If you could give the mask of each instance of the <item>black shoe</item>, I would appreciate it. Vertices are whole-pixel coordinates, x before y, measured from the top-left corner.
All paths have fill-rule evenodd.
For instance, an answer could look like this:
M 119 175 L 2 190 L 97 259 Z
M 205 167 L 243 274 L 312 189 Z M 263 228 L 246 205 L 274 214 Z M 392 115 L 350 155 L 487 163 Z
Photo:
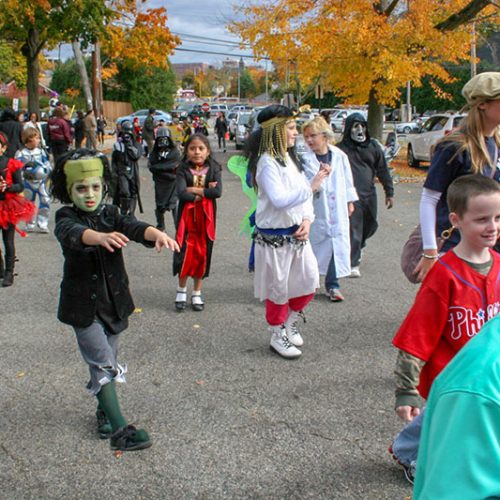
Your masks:
M 13 285 L 14 277 L 14 275 L 12 271 L 5 271 L 4 276 L 2 283 L 2 287 L 8 287 L 12 285 Z
M 137 430 L 133 425 L 127 425 L 129 426 L 120 428 L 110 436 L 110 446 L 112 450 L 133 451 L 145 449 L 150 447 L 152 443 L 146 431 L 142 429 Z
M 188 291 L 184 292 L 178 290 L 175 303 L 175 307 L 178 312 L 183 312 L 186 308 L 186 304 L 187 292 Z
M 100 439 L 107 439 L 111 437 L 112 433 L 112 427 L 104 411 L 99 408 L 96 412 L 97 425 L 97 429 Z
M 191 299 L 191 306 L 193 310 L 193 311 L 200 312 L 204 310 L 204 304 L 203 302 L 199 303 L 193 303 L 193 298 L 196 296 L 192 296 Z M 201 296 L 199 296 L 200 298 L 201 300 Z

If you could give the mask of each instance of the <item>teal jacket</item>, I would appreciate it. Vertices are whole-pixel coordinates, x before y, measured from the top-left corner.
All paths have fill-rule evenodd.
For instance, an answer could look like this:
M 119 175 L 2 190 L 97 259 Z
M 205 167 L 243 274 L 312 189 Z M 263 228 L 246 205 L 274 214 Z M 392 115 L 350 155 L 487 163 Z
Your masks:
M 434 381 L 427 404 L 417 463 L 413 500 L 478 500 L 500 498 L 500 315 L 486 324 L 480 332 L 466 344 Z

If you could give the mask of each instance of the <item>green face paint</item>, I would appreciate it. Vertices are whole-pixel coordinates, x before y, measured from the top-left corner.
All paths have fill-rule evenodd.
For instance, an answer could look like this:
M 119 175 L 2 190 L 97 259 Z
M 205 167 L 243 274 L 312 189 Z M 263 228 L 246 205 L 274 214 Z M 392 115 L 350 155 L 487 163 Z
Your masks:
M 86 212 L 93 212 L 98 208 L 102 200 L 102 190 L 103 192 L 102 179 L 99 177 L 91 177 L 81 180 L 75 181 L 71 187 L 70 195 L 72 200 L 76 207 Z

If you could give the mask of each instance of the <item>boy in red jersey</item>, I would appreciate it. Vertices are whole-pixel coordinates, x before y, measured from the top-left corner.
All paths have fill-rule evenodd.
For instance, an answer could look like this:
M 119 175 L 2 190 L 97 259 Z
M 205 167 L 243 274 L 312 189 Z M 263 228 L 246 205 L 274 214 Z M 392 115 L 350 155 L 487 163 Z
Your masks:
M 408 424 L 396 438 L 392 446 L 394 457 L 404 468 L 409 480 L 416 461 L 422 416 L 419 397 L 427 398 L 433 380 L 470 338 L 477 334 L 485 322 L 497 315 L 500 308 L 500 256 L 492 250 L 500 234 L 500 185 L 495 181 L 482 175 L 467 175 L 458 178 L 451 184 L 447 198 L 452 226 L 460 232 L 461 239 L 458 245 L 439 258 L 425 279 L 407 316 L 393 339 L 393 345 L 399 349 L 395 373 L 397 382 L 395 410 L 399 417 Z

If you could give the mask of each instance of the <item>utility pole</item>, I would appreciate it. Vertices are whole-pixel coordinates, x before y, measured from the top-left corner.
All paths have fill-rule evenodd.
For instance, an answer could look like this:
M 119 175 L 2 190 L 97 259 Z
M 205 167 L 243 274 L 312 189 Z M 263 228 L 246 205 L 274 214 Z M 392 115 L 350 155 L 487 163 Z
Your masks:
M 241 74 L 244 67 L 244 63 L 242 57 L 240 57 L 240 60 L 238 64 L 238 101 L 242 100 L 241 99 Z
M 266 58 L 265 65 L 265 92 L 266 106 L 269 101 L 269 97 L 268 78 L 268 61 Z
M 476 57 L 476 37 L 475 22 L 472 23 L 471 44 L 471 77 L 472 77 L 476 76 L 477 72 Z
M 100 45 L 97 40 L 94 45 L 94 49 L 92 55 L 92 68 L 93 106 L 96 117 L 103 114 L 103 107 L 102 72 L 100 52 Z
M 407 83 L 406 95 L 407 109 L 407 115 L 406 119 L 407 121 L 411 121 L 412 117 L 412 113 L 411 96 L 411 83 L 409 80 Z

